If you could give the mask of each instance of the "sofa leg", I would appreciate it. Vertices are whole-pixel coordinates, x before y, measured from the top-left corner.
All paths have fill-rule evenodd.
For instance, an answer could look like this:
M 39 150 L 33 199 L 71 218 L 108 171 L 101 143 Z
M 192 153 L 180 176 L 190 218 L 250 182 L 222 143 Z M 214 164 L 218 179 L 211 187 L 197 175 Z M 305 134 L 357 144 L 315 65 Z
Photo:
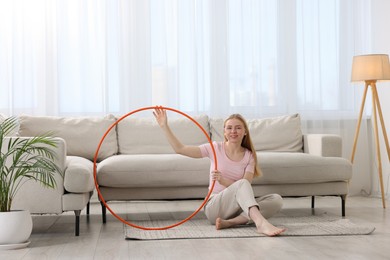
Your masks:
M 314 209 L 315 205 L 315 196 L 311 196 L 311 208 Z
M 345 217 L 345 213 L 346 199 L 347 196 L 345 195 L 340 195 L 341 199 L 342 216 L 343 217 Z
M 102 203 L 104 202 L 99 202 L 101 203 L 102 213 L 102 222 L 105 223 L 106 223 L 106 208 L 104 204 Z
M 87 221 L 89 221 L 90 209 L 90 200 L 93 194 L 93 191 L 90 192 L 90 197 L 86 206 Z
M 74 210 L 75 216 L 75 236 L 79 236 L 80 220 L 80 218 L 81 210 Z
M 90 213 L 90 200 L 87 204 L 86 209 L 86 214 L 89 215 Z

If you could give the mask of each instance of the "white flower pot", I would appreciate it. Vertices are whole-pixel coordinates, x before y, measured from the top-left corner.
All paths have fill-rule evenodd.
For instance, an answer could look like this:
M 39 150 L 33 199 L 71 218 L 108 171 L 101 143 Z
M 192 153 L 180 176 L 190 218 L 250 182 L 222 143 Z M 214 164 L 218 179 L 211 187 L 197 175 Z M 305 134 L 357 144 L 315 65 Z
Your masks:
M 8 245 L 25 244 L 28 240 L 31 234 L 32 230 L 32 218 L 28 210 L 14 210 L 16 211 L 4 212 L 0 212 L 0 245 Z

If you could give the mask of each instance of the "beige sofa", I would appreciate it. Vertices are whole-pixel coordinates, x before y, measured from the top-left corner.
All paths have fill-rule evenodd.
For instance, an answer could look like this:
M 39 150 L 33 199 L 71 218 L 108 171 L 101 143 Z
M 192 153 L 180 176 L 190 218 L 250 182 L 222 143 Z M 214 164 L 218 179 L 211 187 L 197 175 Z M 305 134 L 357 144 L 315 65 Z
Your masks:
M 106 136 L 99 150 L 97 158 L 97 180 L 100 192 L 106 202 L 115 201 L 152 200 L 202 199 L 207 195 L 210 164 L 208 159 L 191 159 L 174 153 L 150 112 L 144 119 L 133 116 L 125 118 L 118 122 Z M 257 154 L 260 167 L 264 177 L 254 179 L 253 188 L 256 196 L 274 193 L 289 197 L 312 196 L 312 207 L 314 207 L 314 196 L 332 195 L 341 197 L 342 215 L 345 216 L 345 200 L 348 193 L 348 183 L 352 176 L 352 164 L 346 159 L 341 157 L 341 137 L 334 135 L 311 134 L 302 135 L 300 118 L 298 114 L 262 119 L 248 119 L 248 123 Z M 63 186 L 59 188 L 57 199 L 48 198 L 44 205 L 25 193 L 21 194 L 17 206 L 31 209 L 33 213 L 58 213 L 69 210 L 82 210 L 87 204 L 94 187 L 93 168 L 93 160 L 100 141 L 104 134 L 117 120 L 113 115 L 102 118 L 85 117 L 75 118 L 20 116 L 20 136 L 32 136 L 50 130 L 63 140 L 66 145 L 66 152 L 63 156 L 65 174 Z M 201 130 L 187 118 L 171 113 L 168 118 L 172 129 L 183 143 L 191 145 L 200 145 L 209 141 Z M 223 119 L 203 116 L 193 116 L 211 137 L 212 141 L 220 141 L 223 137 Z M 33 194 L 48 192 L 39 187 L 34 187 Z M 102 202 L 103 221 L 106 221 L 106 208 Z

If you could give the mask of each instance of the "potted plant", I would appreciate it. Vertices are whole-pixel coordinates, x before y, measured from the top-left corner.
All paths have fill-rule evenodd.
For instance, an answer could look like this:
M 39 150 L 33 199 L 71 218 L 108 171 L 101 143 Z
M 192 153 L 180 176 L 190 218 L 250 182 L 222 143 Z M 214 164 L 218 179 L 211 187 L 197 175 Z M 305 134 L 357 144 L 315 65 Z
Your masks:
M 43 134 L 39 136 L 31 137 L 9 137 L 10 133 L 14 132 L 18 125 L 18 119 L 15 117 L 9 117 L 0 124 L 0 231 L 0 246 L 24 245 L 27 244 L 32 231 L 32 219 L 28 210 L 12 210 L 12 202 L 19 189 L 26 181 L 30 180 L 37 181 L 45 187 L 52 188 L 56 187 L 55 175 L 62 173 L 54 161 L 56 155 L 52 148 L 57 146 L 56 139 L 52 137 L 50 133 Z M 12 221 L 17 221 L 13 225 Z

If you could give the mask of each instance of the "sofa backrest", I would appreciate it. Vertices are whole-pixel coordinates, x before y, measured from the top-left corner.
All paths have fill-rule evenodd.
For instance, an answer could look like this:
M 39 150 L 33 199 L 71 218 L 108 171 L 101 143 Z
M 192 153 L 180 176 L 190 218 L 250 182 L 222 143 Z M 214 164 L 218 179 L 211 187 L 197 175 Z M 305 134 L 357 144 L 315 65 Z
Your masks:
M 6 136 L 10 137 L 15 136 L 17 136 L 17 134 L 19 130 L 19 125 L 18 123 L 20 122 L 16 122 L 17 124 L 14 129 L 11 129 L 13 130 L 6 135 Z M 8 117 L 2 114 L 0 114 L 0 124 L 2 124 L 7 118 Z
M 248 126 L 254 146 L 257 151 L 268 151 L 291 152 L 303 152 L 303 144 L 301 126 L 301 122 L 299 114 L 294 114 L 290 115 L 269 118 L 257 119 L 248 119 L 247 122 Z M 210 119 L 210 125 L 211 137 L 213 141 L 223 141 L 223 125 L 224 119 L 218 118 L 216 119 Z
M 112 114 L 105 117 L 67 117 L 33 116 L 24 115 L 19 117 L 20 125 L 18 136 L 34 136 L 51 131 L 55 136 L 65 139 L 67 148 L 67 155 L 78 156 L 93 160 L 98 146 L 101 139 L 106 132 L 117 120 Z M 128 117 L 121 120 L 107 135 L 99 150 L 98 162 L 117 153 L 126 154 L 151 154 L 174 153 L 166 138 L 154 118 L 138 118 Z M 247 120 L 248 125 L 255 148 L 258 151 L 302 152 L 303 146 L 301 127 L 301 122 L 299 114 L 290 115 L 268 118 Z M 169 118 L 169 123 L 172 130 L 182 143 L 188 145 L 200 145 L 208 142 L 207 138 L 198 126 L 186 117 Z M 212 141 L 223 141 L 223 118 L 210 118 L 206 115 L 192 117 L 210 134 Z
M 156 122 L 155 118 L 137 118 L 127 117 L 119 122 L 117 126 L 119 150 L 119 154 L 151 154 L 174 153 L 163 132 Z M 198 126 L 186 117 L 182 117 L 180 118 L 169 118 L 169 126 L 182 143 L 188 145 L 200 145 L 209 141 L 206 136 Z M 205 115 L 193 117 L 205 130 L 208 134 L 210 132 L 208 118 L 209 117 Z
M 97 149 L 101 139 L 111 125 L 115 123 L 116 119 L 113 115 L 108 115 L 105 117 L 63 117 L 41 116 L 31 116 L 23 115 L 19 117 L 20 125 L 18 136 L 30 137 L 49 132 L 53 132 L 54 136 L 63 138 L 66 142 L 67 155 L 78 156 L 93 160 Z M 118 147 L 115 127 L 106 136 L 99 150 L 97 160 L 100 161 L 118 152 Z

